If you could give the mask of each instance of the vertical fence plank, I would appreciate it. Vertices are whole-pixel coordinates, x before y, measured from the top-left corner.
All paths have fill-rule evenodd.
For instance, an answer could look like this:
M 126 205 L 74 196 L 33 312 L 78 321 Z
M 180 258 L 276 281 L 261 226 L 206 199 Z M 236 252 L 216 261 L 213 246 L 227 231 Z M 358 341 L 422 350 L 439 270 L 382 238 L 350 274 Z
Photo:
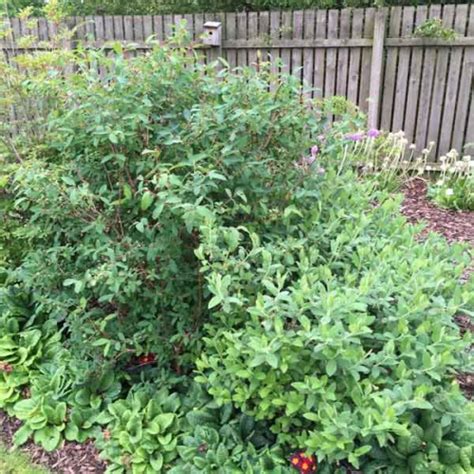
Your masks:
M 280 28 L 281 16 L 279 11 L 272 11 L 270 14 L 270 36 L 269 41 L 272 42 L 280 38 Z M 279 72 L 279 63 L 281 56 L 281 51 L 275 47 L 270 50 L 270 59 L 271 63 L 270 68 L 272 74 L 275 75 Z M 276 86 L 273 82 L 270 86 L 273 91 Z
M 124 40 L 124 32 L 123 17 L 121 16 L 113 16 L 114 32 L 114 39 L 121 41 Z
M 469 115 L 466 126 L 466 131 L 465 136 L 463 142 L 463 152 L 467 152 L 471 154 L 474 152 L 474 95 L 474 76 L 472 67 L 471 63 L 471 70 L 469 75 L 471 84 L 470 90 L 468 94 L 464 99 L 469 102 Z
M 392 129 L 392 121 L 395 92 L 396 79 L 398 60 L 398 47 L 388 47 L 386 50 L 386 55 L 384 79 L 384 84 L 382 94 L 381 129 L 388 131 Z M 388 37 L 399 37 L 401 25 L 402 7 L 394 7 L 390 9 L 390 15 Z
M 282 39 L 291 39 L 292 35 L 292 13 L 289 11 L 285 11 L 281 13 L 281 28 L 280 30 Z M 282 68 L 282 72 L 287 73 L 291 73 L 291 49 L 287 47 L 281 49 Z
M 451 140 L 453 132 L 453 126 L 456 106 L 458 87 L 460 83 L 461 76 L 460 74 L 463 51 L 461 47 L 456 47 L 451 50 L 448 75 L 448 81 L 446 89 L 445 102 L 441 124 L 442 124 L 439 136 L 439 142 L 438 155 L 444 155 L 451 147 Z M 468 5 L 457 5 L 455 12 L 455 20 L 454 29 L 459 36 L 465 36 L 468 16 Z
M 367 48 L 362 48 L 360 84 L 359 93 L 359 105 L 362 111 L 367 113 L 368 109 L 368 101 L 370 90 L 370 76 L 372 52 L 372 48 L 365 47 Z M 373 8 L 365 9 L 365 19 L 363 33 L 363 38 L 373 38 L 374 25 L 375 9 Z
M 347 87 L 349 63 L 349 48 L 342 47 L 338 49 L 337 69 L 337 73 L 336 94 L 345 97 L 347 96 Z M 339 38 L 344 39 L 348 39 L 350 36 L 351 9 L 344 9 L 340 11 L 340 19 Z
M 410 66 L 408 83 L 407 104 L 409 108 L 405 116 L 405 130 L 406 137 L 409 142 L 413 142 L 415 137 L 418 112 L 420 88 L 422 73 L 423 57 L 424 47 L 414 47 L 412 50 L 411 66 Z M 428 8 L 425 6 L 421 6 L 416 9 L 415 28 L 424 22 L 427 18 Z
M 247 38 L 253 39 L 258 37 L 258 12 L 249 12 L 248 17 L 248 27 Z M 253 48 L 248 51 L 248 65 L 255 66 L 257 62 L 257 50 Z
M 336 77 L 337 55 L 337 48 L 327 48 L 326 55 L 325 74 L 324 97 L 330 97 L 335 95 L 335 87 L 337 79 Z M 327 38 L 329 39 L 338 37 L 338 29 L 339 11 L 334 9 L 328 11 L 328 31 Z
M 308 88 L 306 95 L 309 97 L 313 97 L 314 93 L 313 87 L 314 61 L 314 48 L 304 48 L 303 53 L 303 78 L 306 88 Z M 308 10 L 304 12 L 304 39 L 310 40 L 314 38 L 315 30 L 315 10 Z
M 355 104 L 359 103 L 360 66 L 361 64 L 361 48 L 350 48 L 350 56 L 348 80 L 348 85 L 347 98 Z M 364 13 L 362 9 L 356 9 L 353 11 L 352 22 L 352 27 L 351 38 L 361 38 L 363 31 L 363 21 Z
M 324 89 L 325 57 L 326 52 L 324 48 L 316 48 L 314 55 L 314 64 L 315 68 L 314 73 L 314 77 L 315 97 L 324 97 L 325 93 Z M 323 10 L 318 10 L 316 20 L 316 38 L 321 39 L 326 38 L 327 34 L 327 11 Z
M 373 37 L 373 41 L 371 65 L 370 88 L 369 96 L 368 115 L 368 124 L 370 128 L 378 128 L 379 124 L 379 119 L 380 97 L 382 81 L 384 44 L 385 32 L 385 23 L 386 11 L 383 9 L 376 11 Z
M 129 15 L 123 17 L 123 22 L 124 40 L 128 43 L 130 43 L 134 41 L 133 17 Z M 136 56 L 136 52 L 134 51 L 126 51 L 125 53 L 126 57 L 134 57 Z
M 236 13 L 226 13 L 225 18 L 225 22 L 226 26 L 225 31 L 225 39 L 232 40 L 236 39 Z M 237 65 L 237 51 L 234 49 L 228 49 L 225 51 L 226 55 L 226 59 L 229 64 L 230 68 L 235 68 Z
M 154 33 L 153 32 L 153 28 L 152 17 L 150 16 L 144 16 L 142 17 L 143 27 L 143 36 L 145 41 L 149 39 Z
M 104 17 L 102 16 L 95 16 L 94 18 L 96 41 L 100 41 L 104 39 L 105 38 L 105 34 Z
M 133 36 L 135 41 L 138 41 L 142 42 L 146 40 L 147 36 L 145 34 L 145 24 L 144 17 L 139 15 L 136 15 L 132 17 L 133 27 Z
M 153 31 L 155 36 L 158 41 L 163 41 L 164 37 L 163 18 L 161 15 L 154 15 L 152 19 L 153 27 Z
M 237 39 L 242 40 L 247 39 L 247 12 L 242 12 L 237 14 Z M 245 49 L 237 49 L 237 67 L 245 67 L 248 63 L 247 50 Z
M 408 78 L 410 65 L 411 51 L 411 47 L 401 47 L 399 51 L 399 58 L 397 76 L 394 105 L 392 129 L 395 131 L 403 130 L 406 105 L 406 101 L 408 90 Z M 402 28 L 402 37 L 410 37 L 413 31 L 414 15 L 415 10 L 414 7 L 404 7 L 403 11 Z
M 448 47 L 437 48 L 437 59 L 435 73 L 429 123 L 427 141 L 436 143 L 434 144 L 431 158 L 437 160 L 439 144 L 437 142 L 440 131 L 442 113 L 446 86 L 448 65 L 450 50 Z M 443 7 L 442 21 L 445 27 L 452 28 L 454 19 L 454 5 L 447 5 Z
M 427 145 L 427 136 L 431 97 L 433 88 L 434 74 L 436 62 L 436 51 L 434 47 L 426 47 L 425 51 L 421 84 L 419 99 L 419 103 L 422 104 L 418 113 L 415 140 L 418 150 Z M 441 7 L 438 5 L 434 5 L 429 8 L 429 18 L 439 18 L 441 13 Z
M 296 76 L 301 81 L 302 77 L 303 55 L 303 48 L 292 48 L 292 57 L 291 61 L 292 65 L 292 74 Z M 298 40 L 303 39 L 303 23 L 304 19 L 302 11 L 294 11 L 293 14 L 293 19 L 292 38 Z
M 259 12 L 258 29 L 258 36 L 264 43 L 269 41 L 270 21 L 270 16 L 269 12 Z M 268 54 L 269 56 L 269 51 L 266 47 L 262 47 L 257 53 L 257 57 L 260 68 L 262 62 L 266 63 L 269 59 Z
M 469 87 L 465 96 L 460 99 L 469 103 L 469 113 L 465 127 L 465 133 L 463 136 L 463 152 L 473 154 L 474 150 L 474 47 L 470 47 L 468 51 L 466 51 L 465 68 L 463 68 L 463 74 L 466 74 L 469 83 Z M 469 26 L 468 30 L 473 37 L 474 35 L 474 8 L 471 3 L 470 8 Z M 461 147 L 457 148 L 461 150 Z

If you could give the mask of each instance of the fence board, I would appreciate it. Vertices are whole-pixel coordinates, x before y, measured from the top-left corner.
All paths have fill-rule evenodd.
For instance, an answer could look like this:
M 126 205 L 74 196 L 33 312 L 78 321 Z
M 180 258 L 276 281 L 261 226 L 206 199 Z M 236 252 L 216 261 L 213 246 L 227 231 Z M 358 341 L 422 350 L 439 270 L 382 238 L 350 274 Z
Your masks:
M 433 155 L 437 157 L 438 147 L 437 139 L 440 131 L 441 120 L 444 102 L 444 97 L 445 93 L 450 52 L 449 48 L 437 48 L 437 58 L 431 106 L 427 140 L 429 142 L 433 141 L 435 144 L 433 148 Z M 454 19 L 454 5 L 448 5 L 443 7 L 442 16 L 442 22 L 445 27 L 452 28 Z
M 381 128 L 385 130 L 392 130 L 392 121 L 395 96 L 395 88 L 397 76 L 398 56 L 398 48 L 394 47 L 388 47 L 386 53 L 386 62 L 385 66 L 384 79 L 381 118 Z M 395 7 L 390 10 L 389 31 L 389 36 L 395 37 L 400 35 L 402 11 L 402 7 Z
M 288 11 L 284 11 L 281 15 L 281 24 L 280 31 L 282 39 L 286 39 L 288 40 L 292 38 L 292 13 Z M 291 73 L 291 47 L 285 47 L 281 49 L 282 69 L 283 73 Z
M 370 80 L 371 58 L 372 52 L 371 48 L 365 47 L 362 49 L 361 64 L 361 79 L 359 91 L 359 106 L 364 112 L 368 112 L 368 102 L 370 87 Z M 374 25 L 375 9 L 373 8 L 365 9 L 365 16 L 363 34 L 363 38 L 372 38 L 373 36 Z
M 423 105 L 420 109 L 418 114 L 415 141 L 419 149 L 428 145 L 427 138 L 430 110 L 431 96 L 433 91 L 434 75 L 436 60 L 436 52 L 435 48 L 427 48 L 425 51 L 423 66 L 423 70 L 419 100 L 419 103 Z M 429 18 L 439 18 L 441 13 L 441 9 L 439 5 L 430 6 L 429 13 Z
M 292 74 L 299 78 L 300 82 L 302 78 L 303 54 L 303 48 L 292 48 L 291 68 Z M 293 17 L 292 36 L 293 40 L 303 40 L 303 11 L 293 11 Z
M 347 87 L 349 63 L 349 48 L 343 48 L 338 49 L 337 70 L 336 94 L 342 96 L 347 96 Z M 339 39 L 350 39 L 350 29 L 351 9 L 343 9 L 340 13 L 340 20 Z
M 453 129 L 457 98 L 458 98 L 458 89 L 461 77 L 453 73 L 453 71 L 460 71 L 462 67 L 463 50 L 460 48 L 455 48 L 451 51 L 448 80 L 446 90 L 445 103 L 443 112 L 442 125 L 439 135 L 439 153 L 444 153 L 450 149 L 454 132 Z M 465 35 L 468 15 L 468 5 L 457 5 L 455 13 L 455 20 L 454 29 L 458 35 Z
M 404 126 L 407 140 L 411 143 L 414 139 L 417 121 L 418 107 L 418 100 L 420 92 L 420 88 L 422 72 L 424 47 L 414 47 L 412 51 L 411 63 L 409 73 L 408 83 L 407 102 L 409 108 L 406 112 Z M 414 26 L 415 28 L 421 24 L 427 19 L 428 7 L 424 6 L 416 9 L 416 17 Z
M 474 46 L 463 50 L 462 68 L 460 72 L 460 81 L 457 101 L 456 102 L 455 120 L 453 128 L 453 135 L 451 145 L 451 147 L 460 150 L 464 143 L 464 136 L 466 129 L 466 120 L 467 122 L 470 103 L 469 99 L 472 86 L 473 76 L 474 52 Z M 474 35 L 474 9 L 471 4 L 468 17 L 467 34 L 470 36 Z
M 324 97 L 330 97 L 334 95 L 336 91 L 335 84 L 336 86 L 337 56 L 337 48 L 328 48 L 326 52 L 325 77 L 324 86 Z M 333 9 L 328 11 L 328 24 L 327 37 L 328 39 L 337 38 L 338 32 L 339 11 Z
M 399 52 L 399 56 L 396 87 L 394 107 L 392 128 L 396 131 L 404 129 L 404 121 L 406 106 L 406 102 L 408 87 L 408 78 L 410 66 L 411 52 L 411 48 L 407 47 L 402 47 Z M 415 10 L 414 7 L 406 7 L 403 9 L 402 20 L 402 35 L 405 36 L 411 35 L 413 28 Z
M 247 12 L 237 13 L 237 34 L 239 38 L 247 39 Z M 242 67 L 247 65 L 248 63 L 247 50 L 238 49 L 237 54 L 237 66 Z
M 247 38 L 258 38 L 258 12 L 248 12 L 248 27 Z M 250 49 L 247 54 L 248 54 L 248 65 L 257 65 L 257 48 L 253 49 Z
M 309 89 L 306 93 L 309 98 L 314 96 L 313 84 L 314 64 L 314 48 L 305 48 L 303 51 L 303 80 L 308 88 Z M 315 32 L 316 16 L 314 10 L 304 11 L 304 39 L 311 40 L 314 38 Z
M 354 103 L 359 103 L 360 68 L 361 60 L 361 48 L 350 48 L 350 57 L 347 98 Z M 352 26 L 352 31 L 351 36 L 353 39 L 362 38 L 364 10 L 360 9 L 356 9 L 353 11 Z
M 262 42 L 268 41 L 269 32 L 270 26 L 270 16 L 269 12 L 259 12 L 258 29 L 258 36 L 264 41 Z M 263 62 L 269 61 L 269 52 L 268 48 L 262 47 L 257 52 L 257 57 L 259 66 Z
M 225 18 L 225 22 L 226 26 L 224 39 L 231 40 L 236 39 L 236 13 L 226 13 Z M 237 51 L 234 49 L 227 49 L 226 52 L 226 58 L 228 62 L 230 67 L 233 68 L 237 66 Z

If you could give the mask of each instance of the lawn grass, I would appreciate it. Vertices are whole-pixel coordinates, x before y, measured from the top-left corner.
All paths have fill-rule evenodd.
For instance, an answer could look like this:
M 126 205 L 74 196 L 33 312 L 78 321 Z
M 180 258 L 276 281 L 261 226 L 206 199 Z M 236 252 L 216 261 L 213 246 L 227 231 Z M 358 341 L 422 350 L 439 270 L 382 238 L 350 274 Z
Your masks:
M 26 455 L 18 451 L 9 451 L 0 443 L 0 474 L 49 474 L 49 471 L 32 464 Z

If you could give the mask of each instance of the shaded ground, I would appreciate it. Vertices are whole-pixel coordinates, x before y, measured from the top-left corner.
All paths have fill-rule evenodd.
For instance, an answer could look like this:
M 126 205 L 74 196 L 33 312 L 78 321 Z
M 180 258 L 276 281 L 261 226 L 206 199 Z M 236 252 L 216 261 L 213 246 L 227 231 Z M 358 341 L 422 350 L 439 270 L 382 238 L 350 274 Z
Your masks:
M 426 231 L 435 231 L 445 236 L 449 242 L 461 241 L 468 242 L 474 246 L 474 212 L 460 212 L 438 208 L 426 198 L 426 182 L 420 179 L 409 182 L 404 191 L 405 197 L 402 207 L 402 212 L 410 222 L 424 221 L 427 225 Z M 97 451 L 92 443 L 83 444 L 67 443 L 60 449 L 52 453 L 48 453 L 31 442 L 24 446 L 24 450 L 32 461 L 47 467 L 54 473 L 63 474 L 102 474 L 105 470 L 105 464 L 99 459 Z M 9 418 L 0 410 L 0 438 L 5 444 L 10 445 L 14 432 L 20 427 L 20 421 Z M 458 380 L 467 397 L 474 398 L 474 374 L 459 374 Z M 460 314 L 455 319 L 463 331 L 474 331 L 474 324 L 468 316 Z
M 8 452 L 6 448 L 0 443 L 0 473 L 5 474 L 49 474 L 49 471 L 42 467 L 32 464 L 26 455 L 16 450 L 13 452 Z
M 67 442 L 62 448 L 50 453 L 46 452 L 40 447 L 28 442 L 22 449 L 33 463 L 47 467 L 51 472 L 59 474 L 100 474 L 105 472 L 105 464 L 99 459 L 97 451 L 92 443 L 79 444 L 77 443 Z M 10 447 L 14 433 L 21 425 L 20 421 L 10 418 L 4 413 L 0 411 L 0 439 L 4 442 L 6 446 Z
M 443 209 L 438 207 L 430 200 L 426 199 L 426 182 L 421 179 L 416 179 L 409 182 L 404 190 L 405 198 L 402 207 L 402 212 L 407 217 L 410 222 L 424 221 L 427 225 L 427 230 L 435 231 L 445 236 L 449 242 L 461 241 L 467 242 L 474 246 L 474 212 L 470 211 L 458 211 Z

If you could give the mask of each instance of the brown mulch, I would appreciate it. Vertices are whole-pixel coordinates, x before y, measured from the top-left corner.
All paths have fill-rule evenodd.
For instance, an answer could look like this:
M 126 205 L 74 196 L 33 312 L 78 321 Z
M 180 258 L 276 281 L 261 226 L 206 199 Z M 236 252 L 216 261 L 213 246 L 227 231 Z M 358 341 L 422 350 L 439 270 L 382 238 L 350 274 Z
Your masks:
M 427 185 L 425 180 L 421 179 L 415 179 L 407 183 L 404 189 L 405 198 L 402 205 L 402 211 L 409 221 L 413 223 L 423 221 L 426 225 L 424 234 L 430 231 L 441 233 L 449 242 L 465 242 L 474 246 L 474 211 L 459 211 L 444 209 L 437 206 L 427 198 L 426 194 L 427 190 Z M 474 374 L 462 373 L 457 376 L 459 384 L 467 398 L 474 399 Z M 461 333 L 468 331 L 474 332 L 474 324 L 472 320 L 468 315 L 460 314 L 455 317 L 456 323 L 461 327 Z M 463 276 L 461 282 L 466 281 L 474 270 L 474 265 L 471 265 Z
M 99 458 L 99 454 L 92 442 L 81 444 L 74 442 L 66 442 L 63 447 L 53 452 L 47 452 L 43 449 L 30 441 L 21 448 L 33 463 L 46 467 L 54 473 L 61 474 L 101 474 L 105 472 L 106 466 L 104 462 Z M 0 410 L 0 439 L 7 447 L 11 447 L 13 436 L 16 431 L 21 425 L 20 421 L 10 417 Z
M 409 182 L 404 189 L 405 198 L 402 207 L 403 214 L 407 217 L 410 222 L 417 222 L 422 221 L 428 224 L 426 230 L 440 233 L 450 242 L 462 241 L 467 242 L 474 246 L 474 212 L 470 211 L 459 211 L 444 209 L 437 206 L 426 197 L 427 186 L 425 180 L 421 179 L 414 179 Z

